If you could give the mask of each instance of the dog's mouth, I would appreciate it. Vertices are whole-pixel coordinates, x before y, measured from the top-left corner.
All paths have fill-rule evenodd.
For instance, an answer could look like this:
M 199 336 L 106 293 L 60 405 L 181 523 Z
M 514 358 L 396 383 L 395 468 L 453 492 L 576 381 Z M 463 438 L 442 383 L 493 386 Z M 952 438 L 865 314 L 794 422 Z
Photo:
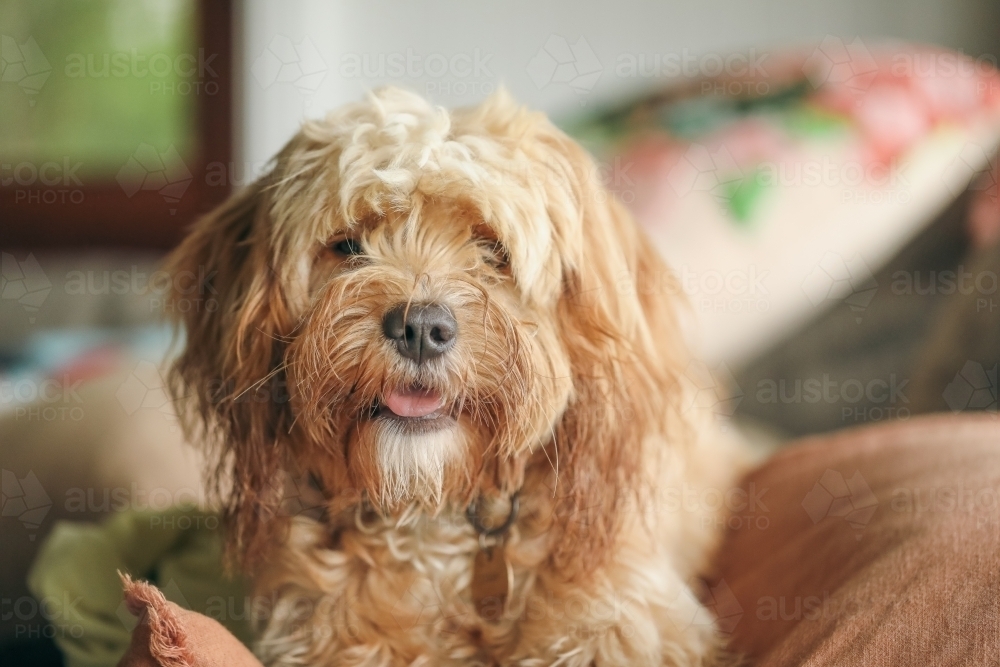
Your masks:
M 451 421 L 451 416 L 440 392 L 418 385 L 394 388 L 386 392 L 383 399 L 374 404 L 372 413 L 374 418 L 390 420 L 404 426 L 410 426 L 422 428 L 441 425 Z

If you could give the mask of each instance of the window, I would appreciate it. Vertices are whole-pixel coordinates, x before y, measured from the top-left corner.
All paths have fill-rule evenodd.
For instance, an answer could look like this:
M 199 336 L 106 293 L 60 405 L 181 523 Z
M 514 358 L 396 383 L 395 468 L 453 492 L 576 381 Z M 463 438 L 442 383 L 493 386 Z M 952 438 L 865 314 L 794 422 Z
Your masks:
M 0 245 L 25 247 L 101 245 L 169 247 L 193 218 L 227 196 L 226 184 L 204 178 L 211 164 L 224 170 L 230 158 L 231 62 L 230 3 L 192 0 L 93 0 L 67 3 L 54 0 L 0 0 L 0 56 L 0 118 L 0 195 L 4 221 L 0 230 Z

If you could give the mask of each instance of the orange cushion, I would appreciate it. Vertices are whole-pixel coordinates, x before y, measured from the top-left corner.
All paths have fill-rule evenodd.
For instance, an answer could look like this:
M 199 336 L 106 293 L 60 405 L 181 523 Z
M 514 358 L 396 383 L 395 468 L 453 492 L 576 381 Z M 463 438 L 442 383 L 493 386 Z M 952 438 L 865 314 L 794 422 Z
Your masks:
M 731 634 L 731 645 L 761 666 L 999 665 L 1000 661 L 1000 422 L 995 415 L 939 415 L 808 438 L 790 446 L 749 476 L 744 487 L 758 502 L 735 515 L 719 559 L 714 608 Z
M 199 613 L 183 609 L 174 603 L 168 601 L 156 587 L 145 582 L 134 581 L 125 574 L 123 578 L 125 601 L 129 609 L 140 621 L 133 631 L 130 645 L 117 667 L 263 667 L 253 654 L 217 621 Z

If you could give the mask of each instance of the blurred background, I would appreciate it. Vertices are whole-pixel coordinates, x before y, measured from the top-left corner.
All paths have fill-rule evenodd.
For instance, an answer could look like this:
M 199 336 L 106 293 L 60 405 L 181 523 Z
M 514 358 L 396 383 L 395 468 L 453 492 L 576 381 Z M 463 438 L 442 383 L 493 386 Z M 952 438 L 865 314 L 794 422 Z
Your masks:
M 56 520 L 106 518 L 108 489 L 128 489 L 129 507 L 148 489 L 166 490 L 168 499 L 198 489 L 198 456 L 184 448 L 160 374 L 172 333 L 163 324 L 163 296 L 171 281 L 157 265 L 194 219 L 266 170 L 268 161 L 307 117 L 317 117 L 381 84 L 406 86 L 447 107 L 475 104 L 503 85 L 520 101 L 545 112 L 592 151 L 610 191 L 630 208 L 676 273 L 634 288 L 684 293 L 692 342 L 702 359 L 686 368 L 683 380 L 697 388 L 691 410 L 709 411 L 725 424 L 772 440 L 936 411 L 996 410 L 1000 331 L 1000 207 L 997 200 L 997 147 L 1000 142 L 1000 4 L 992 0 L 762 0 L 570 2 L 163 0 L 0 0 L 0 463 L 3 473 L 2 549 L 0 641 L 44 641 L 60 627 L 30 603 L 24 575 L 44 532 Z M 210 293 L 185 307 L 213 308 Z

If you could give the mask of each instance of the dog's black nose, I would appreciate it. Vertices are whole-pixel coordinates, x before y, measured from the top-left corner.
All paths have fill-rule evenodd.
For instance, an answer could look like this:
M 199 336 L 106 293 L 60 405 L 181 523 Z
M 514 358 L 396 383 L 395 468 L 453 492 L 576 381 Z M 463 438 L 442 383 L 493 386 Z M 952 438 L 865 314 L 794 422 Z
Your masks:
M 446 352 L 454 343 L 457 332 L 457 322 L 449 310 L 443 306 L 435 303 L 423 304 L 403 303 L 389 310 L 383 318 L 383 332 L 388 339 L 394 342 L 399 353 L 403 356 L 419 363 L 432 359 Z

